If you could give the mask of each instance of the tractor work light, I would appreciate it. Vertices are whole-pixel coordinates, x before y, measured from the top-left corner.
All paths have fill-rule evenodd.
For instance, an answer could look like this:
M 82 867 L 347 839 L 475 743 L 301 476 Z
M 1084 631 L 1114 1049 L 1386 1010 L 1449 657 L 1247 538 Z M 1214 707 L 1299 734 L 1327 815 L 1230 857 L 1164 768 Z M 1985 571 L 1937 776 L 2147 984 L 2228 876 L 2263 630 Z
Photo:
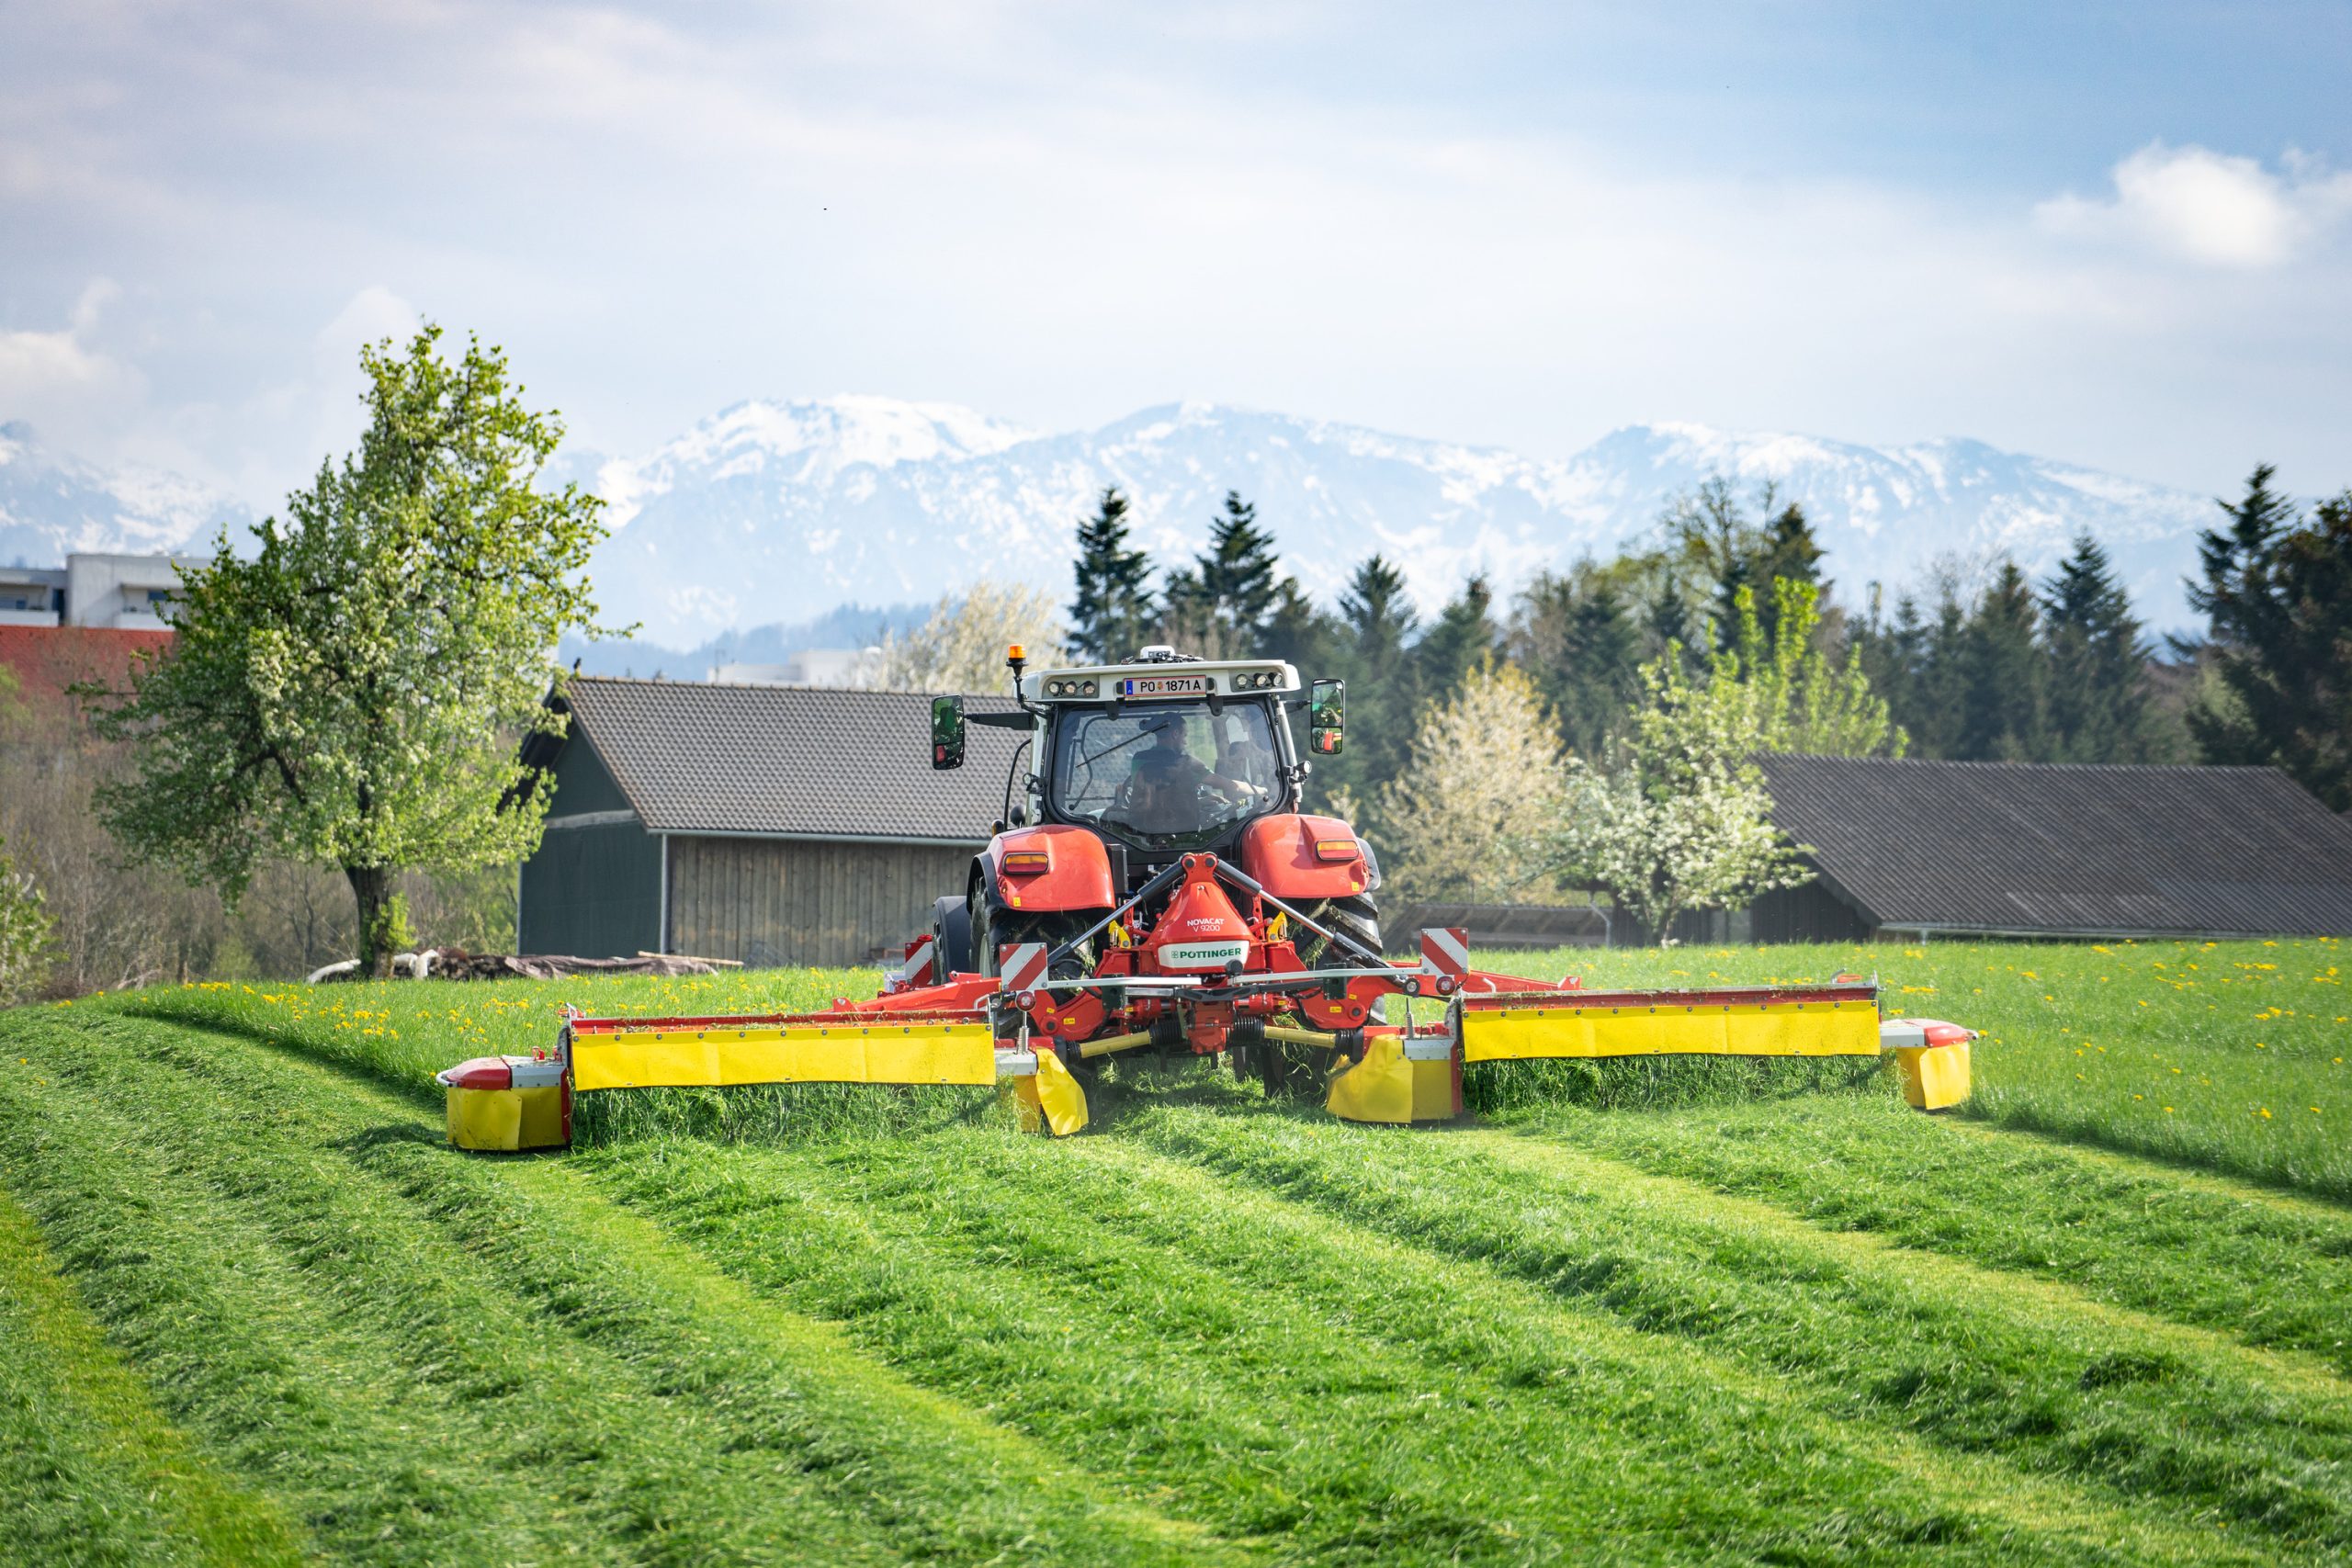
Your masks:
M 1042 850 L 1017 850 L 1005 852 L 1001 860 L 1001 870 L 1010 874 L 1042 874 L 1049 869 L 1049 853 Z

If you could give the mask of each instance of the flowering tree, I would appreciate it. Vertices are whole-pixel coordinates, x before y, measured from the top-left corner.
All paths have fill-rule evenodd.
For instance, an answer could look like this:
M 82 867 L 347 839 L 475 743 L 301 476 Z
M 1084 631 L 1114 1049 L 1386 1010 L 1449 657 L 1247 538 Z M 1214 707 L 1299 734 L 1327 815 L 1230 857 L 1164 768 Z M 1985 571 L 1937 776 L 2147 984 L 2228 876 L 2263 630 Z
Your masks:
M 1549 842 L 1552 864 L 1566 878 L 1604 890 L 1663 943 L 1671 940 L 1672 922 L 1684 910 L 1732 907 L 1810 877 L 1800 852 L 1770 821 L 1770 799 L 1757 756 L 1770 750 L 1798 750 L 1852 755 L 1900 752 L 1906 740 L 1853 659 L 1835 669 L 1813 644 L 1819 612 L 1813 584 L 1776 580 L 1776 626 L 1770 640 L 1760 629 L 1752 592 L 1741 588 L 1736 603 L 1741 624 L 1736 649 L 1713 657 L 1702 680 L 1689 678 L 1679 644 L 1641 671 L 1645 699 L 1625 739 L 1612 742 L 1600 765 L 1572 760 Z
M 604 532 L 596 497 L 539 481 L 563 431 L 559 419 L 526 409 L 502 353 L 470 341 L 454 364 L 439 352 L 440 329 L 424 325 L 403 353 L 388 341 L 361 350 L 368 421 L 356 454 L 322 466 L 311 486 L 288 497 L 286 516 L 258 525 L 254 554 L 239 554 L 222 533 L 211 561 L 186 572 L 173 651 L 134 671 L 129 693 L 89 689 L 97 735 L 137 743 L 137 773 L 97 791 L 100 816 L 128 853 L 216 886 L 233 903 L 263 859 L 281 858 L 339 867 L 354 893 L 362 968 L 380 974 L 404 924 L 393 881 L 405 866 L 462 870 L 518 862 L 537 845 L 548 792 L 515 796 L 517 738 L 562 724 L 541 702 L 557 672 L 549 653 L 565 630 L 597 630 L 582 570 Z
M 1064 634 L 1057 607 L 1048 593 L 1023 585 L 982 581 L 973 583 L 961 599 L 943 598 L 923 624 L 903 638 L 892 636 L 867 662 L 867 681 L 888 690 L 943 693 L 993 693 L 1009 689 L 1004 661 L 1008 645 L 1023 644 L 1033 668 L 1064 660 Z
M 1543 875 L 1542 835 L 1559 810 L 1561 779 L 1557 737 L 1531 679 L 1517 668 L 1489 660 L 1474 669 L 1451 699 L 1423 706 L 1404 771 L 1383 792 L 1380 809 L 1386 877 L 1408 899 L 1485 902 L 1512 897 Z
M 0 847 L 0 1005 L 11 1004 L 34 991 L 49 973 L 52 924 L 45 910 L 43 895 L 29 874 L 17 872 L 5 847 Z

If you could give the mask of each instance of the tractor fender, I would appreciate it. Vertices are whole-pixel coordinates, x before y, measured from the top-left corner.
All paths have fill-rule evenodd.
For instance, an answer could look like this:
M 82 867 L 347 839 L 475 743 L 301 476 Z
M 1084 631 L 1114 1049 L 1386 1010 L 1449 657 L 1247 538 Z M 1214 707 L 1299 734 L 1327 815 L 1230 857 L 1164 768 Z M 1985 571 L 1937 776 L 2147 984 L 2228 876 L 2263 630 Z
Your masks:
M 1352 827 L 1340 818 L 1299 814 L 1278 814 L 1260 818 L 1247 826 L 1240 845 L 1241 868 L 1277 897 L 1292 901 L 1354 897 L 1366 891 L 1370 875 L 1364 850 Z M 1352 849 L 1343 859 L 1327 859 L 1317 846 L 1344 840 Z
M 1011 829 L 998 834 L 980 856 L 977 878 L 988 893 L 990 908 L 1018 910 L 1026 913 L 1109 909 L 1116 903 L 1108 854 L 1100 838 L 1085 829 L 1070 825 L 1052 824 Z M 1018 857 L 1008 864 L 1006 857 L 1040 854 L 1046 856 L 1043 870 L 1028 869 Z

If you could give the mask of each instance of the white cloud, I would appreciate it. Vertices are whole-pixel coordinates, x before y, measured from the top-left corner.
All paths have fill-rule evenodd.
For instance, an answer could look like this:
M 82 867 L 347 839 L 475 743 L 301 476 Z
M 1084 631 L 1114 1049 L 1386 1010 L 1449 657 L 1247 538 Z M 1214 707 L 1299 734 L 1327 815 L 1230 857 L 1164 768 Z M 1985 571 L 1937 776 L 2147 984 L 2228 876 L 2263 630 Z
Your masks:
M 92 279 L 77 299 L 64 328 L 51 331 L 0 331 L 0 419 L 27 418 L 44 430 L 74 438 L 85 423 L 108 423 L 133 409 L 144 394 L 144 381 L 136 370 L 90 344 L 105 309 L 120 292 L 109 278 Z
M 2254 270 L 2279 266 L 2318 242 L 2335 222 L 2352 213 L 2352 172 L 2331 174 L 2312 160 L 2290 153 L 2283 175 L 2273 173 L 2254 159 L 2220 153 L 2195 144 L 2173 149 L 2154 142 L 2120 162 L 2112 171 L 2113 198 L 2089 199 L 2070 193 L 2039 204 L 2035 217 L 2050 231 L 2093 239 L 2134 242 L 2207 265 Z

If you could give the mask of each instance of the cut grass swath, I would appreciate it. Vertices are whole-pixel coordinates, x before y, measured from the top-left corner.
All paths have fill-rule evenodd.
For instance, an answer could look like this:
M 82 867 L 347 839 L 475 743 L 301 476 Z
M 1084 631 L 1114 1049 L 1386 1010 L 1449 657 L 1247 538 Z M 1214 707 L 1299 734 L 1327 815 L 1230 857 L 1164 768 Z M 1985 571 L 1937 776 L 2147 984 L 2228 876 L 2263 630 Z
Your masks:
M 0 1193 L 0 1539 L 10 1560 L 23 1562 L 270 1564 L 300 1562 L 295 1538 L 273 1506 L 233 1483 L 154 1407 L 145 1385 L 126 1367 L 68 1282 L 56 1273 L 30 1216 L 4 1193 Z
M 389 1387 L 385 1399 L 417 1424 L 403 1465 L 384 1455 L 389 1491 L 437 1511 L 442 1534 L 463 1528 L 452 1555 L 505 1557 L 555 1551 L 683 1561 L 982 1561 L 1025 1542 L 1065 1562 L 1208 1562 L 1226 1554 L 1213 1539 L 1103 1500 L 1042 1455 L 872 1366 L 823 1326 L 752 1309 L 635 1221 L 597 1218 L 606 1207 L 560 1164 L 464 1159 L 436 1145 L 437 1133 L 399 1100 L 224 1038 L 195 1039 L 155 1023 L 120 1023 L 81 1044 L 85 1083 L 162 1128 L 153 1151 L 169 1186 L 218 1168 L 262 1224 L 293 1229 L 315 1276 L 286 1295 L 327 1291 L 346 1309 L 345 1355 L 400 1358 L 404 1344 L 426 1390 Z M 506 1472 L 523 1517 L 465 1484 L 474 1464 Z M 205 1229 L 255 1246 L 257 1229 L 240 1213 L 218 1213 Z M 263 1102 L 272 1111 L 223 1118 L 204 1108 Z M 83 1134 L 96 1133 L 107 1113 L 74 1103 Z M 416 1450 L 443 1483 L 418 1495 Z M 397 1533 L 413 1561 L 418 1531 Z
M 1999 1135 L 1973 1122 L 1926 1121 L 1878 1097 L 1832 1097 L 1790 1105 L 1736 1107 L 1643 1117 L 1555 1111 L 1519 1124 L 1645 1170 L 1700 1181 L 1717 1190 L 1764 1200 L 1824 1228 L 1870 1231 L 1901 1245 L 2052 1280 L 2106 1302 L 2228 1333 L 2248 1344 L 2305 1351 L 2352 1378 L 2352 1210 L 2217 1178 L 2199 1181 L 2172 1168 L 2049 1140 Z
M 1933 1540 L 1949 1556 L 2181 1561 L 2198 1539 L 2135 1503 L 2085 1495 L 1971 1455 L 1929 1459 L 1903 1435 L 1758 1374 L 1648 1338 L 1527 1286 L 1206 1177 L 1193 1166 L 1106 1138 L 1059 1148 L 959 1136 L 868 1151 L 617 1151 L 595 1158 L 603 1178 L 728 1267 L 811 1310 L 842 1314 L 864 1343 L 947 1380 L 967 1399 L 1013 1401 L 1045 1438 L 1089 1447 L 1091 1465 L 1176 1476 L 1191 1506 L 1242 1510 L 1233 1528 L 1285 1530 L 1310 1557 L 1351 1548 L 1375 1525 L 1385 1553 L 1478 1558 L 1505 1551 L 1494 1527 L 1532 1550 L 1578 1540 L 1634 1557 L 1702 1540 L 1728 1558 L 1904 1552 Z M 1002 1344 L 1033 1322 L 1062 1325 L 1061 1348 L 1045 1369 Z M 1358 1519 L 1344 1499 L 1379 1498 L 1377 1520 Z
M 2123 1495 L 2162 1495 L 2204 1505 L 2284 1539 L 2339 1548 L 2352 1541 L 2352 1478 L 2341 1461 L 2352 1444 L 2352 1409 L 2338 1386 L 2316 1390 L 2249 1381 L 2245 1369 L 2196 1363 L 2166 1349 L 2126 1343 L 2053 1302 L 2043 1310 L 1952 1293 L 1950 1280 L 1920 1279 L 1898 1254 L 1855 1258 L 1791 1224 L 1769 1229 L 1652 1192 L 1631 1197 L 1621 1176 L 1561 1161 L 1498 1166 L 1503 1135 L 1407 1142 L 1340 1126 L 1226 1114 L 1167 1103 L 1129 1124 L 1154 1146 L 1406 1240 L 1495 1266 L 1607 1309 L 1622 1322 L 1843 1392 L 1854 1417 L 1899 1426 L 1951 1449 L 2007 1453 L 2022 1464 L 2107 1482 Z

